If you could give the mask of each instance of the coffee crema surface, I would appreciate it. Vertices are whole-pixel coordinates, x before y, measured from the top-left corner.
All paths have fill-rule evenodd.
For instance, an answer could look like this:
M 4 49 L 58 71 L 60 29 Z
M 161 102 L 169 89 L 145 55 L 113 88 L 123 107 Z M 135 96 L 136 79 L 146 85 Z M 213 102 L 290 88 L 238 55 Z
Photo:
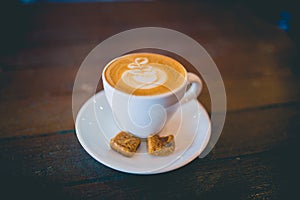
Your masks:
M 105 70 L 104 75 L 108 83 L 113 87 L 124 92 L 135 95 L 157 95 L 173 91 L 180 87 L 185 82 L 186 72 L 183 66 L 177 61 L 169 57 L 163 55 L 150 53 L 135 53 L 133 54 L 129 54 L 116 59 L 110 63 Z

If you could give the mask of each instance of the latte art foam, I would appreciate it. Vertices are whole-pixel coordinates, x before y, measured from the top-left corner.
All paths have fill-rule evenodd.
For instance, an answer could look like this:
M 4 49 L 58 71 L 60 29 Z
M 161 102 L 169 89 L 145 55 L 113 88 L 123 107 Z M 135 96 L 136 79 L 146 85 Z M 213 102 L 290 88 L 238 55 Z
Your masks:
M 122 81 L 129 86 L 136 89 L 148 89 L 156 87 L 165 83 L 167 79 L 167 74 L 162 70 L 161 70 L 153 64 L 152 65 L 148 63 L 148 59 L 143 57 L 141 58 L 139 57 L 135 59 L 135 63 L 132 63 L 128 64 L 128 68 L 132 69 L 130 70 L 125 71 L 122 75 Z
M 106 69 L 104 74 L 107 81 L 110 85 L 124 92 L 137 95 L 154 95 L 169 92 L 173 90 L 182 85 L 185 79 L 186 71 L 180 63 L 173 59 L 162 55 L 149 53 L 137 53 L 123 56 L 117 59 L 110 64 Z

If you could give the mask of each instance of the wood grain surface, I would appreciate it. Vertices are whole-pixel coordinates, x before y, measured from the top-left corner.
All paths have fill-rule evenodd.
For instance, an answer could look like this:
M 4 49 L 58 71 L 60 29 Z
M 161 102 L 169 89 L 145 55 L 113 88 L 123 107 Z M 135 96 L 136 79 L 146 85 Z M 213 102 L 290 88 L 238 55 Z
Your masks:
M 148 199 L 162 198 L 179 199 L 185 198 L 198 199 L 286 199 L 295 192 L 297 144 L 300 127 L 300 81 L 296 59 L 297 55 L 294 44 L 285 33 L 257 16 L 242 3 L 222 4 L 198 2 L 117 2 L 111 3 L 41 4 L 20 5 L 10 7 L 5 17 L 15 24 L 6 23 L 1 35 L 0 76 L 0 155 L 1 192 L 10 199 L 26 198 L 39 199 Z M 112 35 L 128 29 L 147 26 L 166 27 L 185 33 L 200 43 L 208 52 L 216 63 L 224 81 L 227 98 L 227 116 L 222 134 L 217 144 L 210 154 L 204 159 L 196 159 L 184 167 L 168 173 L 146 176 L 127 174 L 113 170 L 99 163 L 89 156 L 81 146 L 76 137 L 72 112 L 72 98 L 73 86 L 77 71 L 87 54 L 99 43 Z M 198 99 L 211 114 L 211 105 L 209 93 L 206 86 Z M 79 98 L 88 90 L 84 87 L 75 94 Z M 187 64 L 188 71 L 196 72 L 195 68 Z M 100 83 L 97 91 L 103 90 Z M 12 13 L 19 12 L 15 17 Z

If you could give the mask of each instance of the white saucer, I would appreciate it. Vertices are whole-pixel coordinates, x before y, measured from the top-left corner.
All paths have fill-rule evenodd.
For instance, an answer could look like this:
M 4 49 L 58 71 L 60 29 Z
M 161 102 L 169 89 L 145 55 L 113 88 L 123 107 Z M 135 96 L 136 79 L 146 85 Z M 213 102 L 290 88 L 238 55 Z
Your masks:
M 205 148 L 209 140 L 211 133 L 211 127 L 210 120 L 207 113 L 201 104 L 196 100 L 192 100 L 187 103 L 183 104 L 166 125 L 160 134 L 175 134 L 175 150 L 171 155 L 163 157 L 159 157 L 148 155 L 147 152 L 146 143 L 142 142 L 136 154 L 130 158 L 125 157 L 114 151 L 110 148 L 109 143 L 110 138 L 114 137 L 120 130 L 115 124 L 111 110 L 106 100 L 104 92 L 101 91 L 87 101 L 80 110 L 77 116 L 75 126 L 78 139 L 85 150 L 95 159 L 101 163 L 111 168 L 124 172 L 138 174 L 154 174 L 166 172 L 179 168 L 187 164 L 197 157 Z

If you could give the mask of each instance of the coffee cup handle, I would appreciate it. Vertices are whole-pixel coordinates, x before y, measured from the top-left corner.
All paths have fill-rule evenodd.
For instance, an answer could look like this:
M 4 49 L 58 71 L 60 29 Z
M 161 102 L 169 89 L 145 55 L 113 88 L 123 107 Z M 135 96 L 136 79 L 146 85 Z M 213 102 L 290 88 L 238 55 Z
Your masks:
M 188 83 L 190 86 L 187 90 L 181 102 L 184 103 L 188 102 L 189 101 L 198 97 L 202 90 L 203 85 L 201 79 L 196 75 L 192 73 L 187 73 L 187 79 Z

